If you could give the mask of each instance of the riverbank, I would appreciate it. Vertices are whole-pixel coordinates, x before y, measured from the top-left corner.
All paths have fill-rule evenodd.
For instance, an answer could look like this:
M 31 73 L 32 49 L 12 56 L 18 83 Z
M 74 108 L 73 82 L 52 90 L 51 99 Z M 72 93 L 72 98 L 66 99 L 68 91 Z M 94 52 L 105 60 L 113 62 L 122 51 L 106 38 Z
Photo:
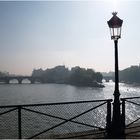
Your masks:
M 95 82 L 91 82 L 93 83 L 88 83 L 80 84 L 82 83 L 70 84 L 71 85 L 81 87 L 91 87 L 104 88 L 105 86 L 103 84 Z

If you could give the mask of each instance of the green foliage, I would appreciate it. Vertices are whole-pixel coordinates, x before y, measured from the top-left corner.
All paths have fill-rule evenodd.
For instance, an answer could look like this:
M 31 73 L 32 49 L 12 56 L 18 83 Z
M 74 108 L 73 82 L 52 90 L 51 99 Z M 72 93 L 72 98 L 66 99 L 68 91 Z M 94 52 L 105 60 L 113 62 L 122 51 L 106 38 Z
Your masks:
M 69 78 L 69 82 L 70 84 L 79 85 L 84 85 L 92 82 L 92 74 L 91 76 L 92 72 L 91 74 L 86 71 L 87 70 L 79 67 L 74 67 L 76 68 L 72 68 L 71 73 Z
M 140 83 L 140 66 L 132 66 L 130 67 L 125 69 L 121 71 L 120 72 L 120 81 L 127 83 Z
M 42 69 L 42 73 L 39 69 L 39 73 L 38 75 L 38 70 L 32 72 L 32 76 L 36 76 L 34 77 L 38 76 L 41 77 L 41 82 L 46 83 L 65 83 L 68 76 L 69 71 L 67 70 L 69 69 L 65 68 L 65 66 L 57 66 L 51 69 L 48 69 L 44 71 Z
M 7 76 L 10 74 L 7 72 L 1 72 L 0 70 L 0 77 Z
M 103 77 L 101 73 L 99 72 L 97 72 L 96 75 L 96 81 L 100 83 L 102 81 Z
M 74 67 L 70 70 L 64 66 L 57 66 L 51 69 L 47 69 L 44 71 L 41 69 L 37 70 L 33 70 L 32 75 L 33 76 L 37 76 L 41 77 L 41 82 L 44 83 L 57 83 L 62 84 L 60 83 L 69 84 L 80 86 L 91 86 L 93 85 L 94 87 L 93 82 L 97 82 L 101 83 L 102 81 L 102 74 L 91 69 L 86 69 L 78 67 L 79 66 Z

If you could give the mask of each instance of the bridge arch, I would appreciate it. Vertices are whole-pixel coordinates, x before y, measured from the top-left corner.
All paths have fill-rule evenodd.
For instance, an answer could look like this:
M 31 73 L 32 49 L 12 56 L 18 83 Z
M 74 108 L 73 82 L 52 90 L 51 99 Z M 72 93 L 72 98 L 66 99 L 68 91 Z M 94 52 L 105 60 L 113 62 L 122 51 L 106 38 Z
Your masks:
M 115 79 L 113 76 L 104 76 L 103 79 L 103 81 L 108 82 L 113 81 L 114 83 Z
M 15 77 L 15 79 L 9 79 L 9 83 L 11 84 L 15 84 L 19 82 L 18 81 Z M 6 81 L 6 83 L 7 83 L 7 82 Z
M 27 78 L 24 78 L 22 81 L 22 83 L 27 84 L 28 82 L 28 84 L 32 82 Z
M 3 77 L 0 77 L 0 82 L 2 82 L 8 84 L 11 82 L 9 81 L 16 80 L 17 80 L 17 83 L 20 84 L 25 83 L 24 80 L 28 80 L 29 82 L 28 83 L 34 84 L 36 82 L 40 82 L 40 78 L 39 77 L 25 76 L 7 76 Z M 15 83 L 15 82 L 14 81 L 14 83 Z M 27 82 L 26 81 L 26 83 L 27 83 Z

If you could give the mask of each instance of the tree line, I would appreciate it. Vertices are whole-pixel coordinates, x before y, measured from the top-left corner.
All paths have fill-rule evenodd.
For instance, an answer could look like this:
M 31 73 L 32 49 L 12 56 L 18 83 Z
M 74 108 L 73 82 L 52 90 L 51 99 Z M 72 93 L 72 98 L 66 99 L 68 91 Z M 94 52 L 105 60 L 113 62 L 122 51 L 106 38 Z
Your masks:
M 119 72 L 120 76 L 120 81 L 126 83 L 140 83 L 140 66 L 132 66 L 127 68 L 123 70 L 122 70 Z
M 56 66 L 56 67 L 49 69 L 44 70 L 40 69 L 34 69 L 32 73 L 32 76 L 36 77 L 40 77 L 41 82 L 44 83 L 50 83 L 65 84 L 69 84 L 79 86 L 99 86 L 101 85 L 97 83 L 102 83 L 103 76 L 102 75 L 100 72 L 96 72 L 92 69 L 89 69 L 81 68 L 78 66 L 71 68 L 71 70 L 70 70 L 64 66 Z
M 102 83 L 103 75 L 108 76 L 113 76 L 114 78 L 114 72 L 104 73 L 96 72 L 92 69 L 89 69 L 81 68 L 78 66 L 71 68 L 71 70 L 70 70 L 64 66 L 60 66 L 60 65 L 53 68 L 44 70 L 40 69 L 34 69 L 32 72 L 32 76 L 39 77 L 41 83 L 50 83 L 67 84 L 88 86 L 99 86 L 95 83 Z M 123 70 L 119 71 L 119 78 L 120 82 L 129 83 L 140 83 L 140 65 L 138 66 L 131 66 Z M 12 75 L 7 72 L 4 72 L 0 71 L 0 77 L 6 76 L 10 76 Z
M 8 72 L 4 72 L 0 71 L 0 77 L 9 76 L 9 73 Z
M 140 64 L 139 66 L 135 65 L 137 66 L 131 66 L 122 70 L 119 71 L 119 81 L 125 83 L 133 84 L 134 83 L 140 83 Z M 110 72 L 108 73 L 101 73 L 105 76 L 110 76 L 115 77 L 115 73 L 114 72 Z

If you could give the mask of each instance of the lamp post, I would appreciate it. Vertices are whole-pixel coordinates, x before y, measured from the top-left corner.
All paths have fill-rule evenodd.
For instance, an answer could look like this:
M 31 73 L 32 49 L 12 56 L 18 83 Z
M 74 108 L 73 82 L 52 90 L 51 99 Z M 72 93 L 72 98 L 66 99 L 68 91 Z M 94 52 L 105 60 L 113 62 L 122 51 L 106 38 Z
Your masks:
M 107 22 L 110 29 L 111 39 L 114 40 L 115 54 L 115 88 L 113 96 L 114 95 L 113 109 L 113 113 L 111 129 L 112 130 L 111 133 L 111 137 L 114 138 L 123 138 L 122 121 L 121 117 L 120 104 L 120 100 L 119 83 L 119 76 L 118 59 L 118 39 L 121 38 L 121 29 L 123 21 L 122 19 L 121 21 L 121 19 L 117 17 L 117 12 L 113 12 L 113 17 Z

